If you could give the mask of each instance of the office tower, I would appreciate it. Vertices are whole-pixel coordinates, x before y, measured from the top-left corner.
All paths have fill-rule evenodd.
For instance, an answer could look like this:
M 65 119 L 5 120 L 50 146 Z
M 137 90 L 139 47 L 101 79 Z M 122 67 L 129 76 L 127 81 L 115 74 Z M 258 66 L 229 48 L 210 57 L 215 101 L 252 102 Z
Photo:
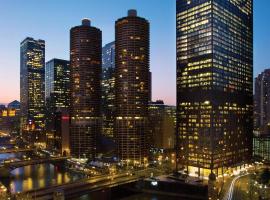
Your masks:
M 149 22 L 145 19 L 137 16 L 136 10 L 128 10 L 128 16 L 117 20 L 115 24 L 116 32 L 116 101 L 115 133 L 117 142 L 117 151 L 119 159 L 124 163 L 133 165 L 141 164 L 147 160 L 149 147 L 147 144 L 148 126 L 148 112 L 149 90 Z
M 111 42 L 105 45 L 102 49 L 102 66 L 103 70 L 105 68 L 115 68 L 115 42 L 113 42 L 115 41 Z
M 53 147 L 56 151 L 64 156 L 70 155 L 70 124 L 69 109 L 67 108 L 59 108 L 55 111 L 54 116 L 54 128 L 53 143 Z
M 253 139 L 253 157 L 255 161 L 260 162 L 269 163 L 270 161 L 270 136 L 268 135 L 263 135 L 259 136 L 255 136 Z
M 266 69 L 260 74 L 255 78 L 255 85 L 254 104 L 254 130 L 257 135 L 270 135 L 270 69 Z
M 45 89 L 46 111 L 46 129 L 47 147 L 61 152 L 62 146 L 62 141 L 66 139 L 62 137 L 62 133 L 58 126 L 61 125 L 56 121 L 58 116 L 61 111 L 68 112 L 70 103 L 70 66 L 69 61 L 58 59 L 52 59 L 46 63 L 45 72 Z
M 175 148 L 176 140 L 175 134 L 176 126 L 176 106 L 166 105 L 165 106 L 165 113 L 163 125 L 164 129 L 163 140 L 163 148 L 167 149 L 171 149 Z
M 114 119 L 115 105 L 115 42 L 111 42 L 111 43 L 105 45 L 102 50 L 102 116 L 103 120 L 102 127 L 102 134 L 107 137 L 112 138 L 113 138 Z
M 152 148 L 162 148 L 162 141 L 163 137 L 162 137 L 164 132 L 163 125 L 164 118 L 165 112 L 165 106 L 163 101 L 162 100 L 158 100 L 154 102 L 149 102 L 149 107 L 148 105 L 149 113 L 148 117 L 149 119 L 149 129 L 148 140 L 149 142 L 152 141 L 150 144 Z
M 42 133 L 44 128 L 44 115 L 45 97 L 44 93 L 45 85 L 44 87 L 45 59 L 45 40 L 35 40 L 32 38 L 28 37 L 20 43 L 20 86 L 21 118 L 22 116 L 21 122 L 22 130 L 25 134 L 26 139 L 33 141 L 44 141 L 44 134 Z
M 163 101 L 161 100 L 157 100 L 157 101 L 149 103 L 149 140 L 152 148 L 165 149 L 173 149 L 175 144 L 175 131 L 176 119 L 175 106 L 173 106 L 165 105 Z
M 101 128 L 101 80 L 102 58 L 102 40 L 101 31 L 97 28 L 93 27 L 88 19 L 82 19 L 82 25 L 74 27 L 70 30 L 70 64 L 71 68 L 70 72 L 71 76 L 71 97 L 70 114 L 71 120 L 70 137 L 71 153 L 73 156 L 80 157 L 94 158 L 96 151 L 96 137 L 100 134 Z
M 235 167 L 246 163 L 250 161 L 252 153 L 252 133 L 253 127 L 252 123 L 253 63 L 253 5 L 252 0 L 177 0 L 177 121 L 177 154 L 179 162 L 190 174 L 202 177 L 207 177 L 211 174 L 210 178 L 214 178 L 218 175 L 224 173 L 230 167 Z

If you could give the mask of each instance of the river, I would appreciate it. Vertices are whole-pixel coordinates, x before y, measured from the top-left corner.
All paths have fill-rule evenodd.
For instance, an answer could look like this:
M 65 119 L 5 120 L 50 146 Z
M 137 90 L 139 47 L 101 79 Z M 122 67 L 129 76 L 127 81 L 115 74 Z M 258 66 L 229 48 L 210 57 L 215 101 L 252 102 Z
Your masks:
M 58 168 L 58 167 L 48 163 L 44 164 L 41 164 L 22 167 L 16 169 L 12 171 L 9 179 L 2 179 L 1 181 L 12 193 L 23 192 L 36 189 L 57 185 L 74 181 L 75 181 L 84 177 L 77 173 L 72 172 L 67 170 Z M 16 154 L 0 154 L 0 160 L 11 158 L 17 158 L 20 156 Z

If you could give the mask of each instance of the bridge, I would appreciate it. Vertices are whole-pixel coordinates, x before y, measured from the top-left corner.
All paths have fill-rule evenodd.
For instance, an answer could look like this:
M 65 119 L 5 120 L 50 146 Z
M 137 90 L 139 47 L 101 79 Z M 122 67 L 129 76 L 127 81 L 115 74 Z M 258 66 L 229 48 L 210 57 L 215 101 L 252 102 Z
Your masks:
M 56 191 L 61 191 L 65 196 L 69 198 L 73 196 L 86 194 L 92 192 L 111 188 L 127 184 L 136 182 L 145 178 L 150 177 L 151 172 L 155 174 L 155 176 L 161 174 L 161 172 L 153 169 L 147 169 L 145 170 L 138 171 L 134 174 L 130 173 L 121 173 L 114 175 L 103 175 L 98 177 L 94 177 L 86 179 L 82 179 L 78 181 L 70 183 L 43 188 L 26 192 L 25 193 L 27 196 L 37 200 L 46 200 L 53 199 L 53 196 Z
M 24 160 L 7 163 L 5 163 L 1 166 L 0 167 L 0 177 L 9 177 L 10 172 L 15 169 L 18 168 L 30 165 L 33 165 L 47 163 L 51 163 L 55 164 L 63 162 L 70 158 L 71 157 L 48 157 L 50 158 L 45 158 L 30 160 Z
M 13 153 L 28 152 L 34 151 L 36 149 L 32 148 L 14 148 L 10 149 L 0 149 L 0 154 Z

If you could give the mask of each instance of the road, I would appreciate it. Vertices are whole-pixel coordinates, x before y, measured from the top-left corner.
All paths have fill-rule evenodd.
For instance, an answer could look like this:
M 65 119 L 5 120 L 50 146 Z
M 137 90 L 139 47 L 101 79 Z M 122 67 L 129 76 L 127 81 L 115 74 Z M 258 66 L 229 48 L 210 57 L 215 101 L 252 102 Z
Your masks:
M 150 177 L 152 171 L 156 174 L 154 175 L 159 175 L 160 172 L 154 169 L 145 169 L 147 170 L 143 170 L 135 172 L 135 174 L 131 173 L 124 172 L 119 174 L 111 175 L 104 175 L 96 177 L 92 177 L 88 179 L 84 179 L 71 183 L 64 184 L 60 185 L 50 186 L 52 187 L 43 188 L 26 192 L 24 194 L 29 195 L 35 199 L 51 199 L 54 192 L 57 191 L 63 191 L 65 195 L 72 196 L 70 195 L 87 193 L 108 187 L 112 187 L 118 185 L 126 184 L 128 183 L 137 181 L 144 177 Z
M 10 135 L 6 132 L 0 131 L 0 137 L 6 137 Z
M 249 180 L 251 175 L 250 173 L 246 173 L 248 174 L 239 175 L 233 178 L 231 183 L 229 187 L 229 189 L 227 193 L 223 199 L 224 200 L 241 200 L 250 199 L 249 196 Z

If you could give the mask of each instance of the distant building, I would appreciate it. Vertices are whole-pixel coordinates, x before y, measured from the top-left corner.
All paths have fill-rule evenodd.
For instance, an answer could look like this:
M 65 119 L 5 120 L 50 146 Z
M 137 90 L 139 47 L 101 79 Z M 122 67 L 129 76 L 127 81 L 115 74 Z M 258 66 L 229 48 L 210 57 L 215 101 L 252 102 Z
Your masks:
M 149 103 L 149 128 L 150 132 L 148 141 L 152 148 L 165 149 L 173 149 L 175 146 L 175 135 L 176 115 L 176 111 L 175 106 L 172 106 L 164 105 L 164 102 L 161 100 L 157 100 L 159 101 Z
M 35 40 L 32 38 L 28 37 L 21 42 L 20 49 L 20 85 L 21 117 L 22 115 L 21 122 L 22 130 L 25 135 L 25 139 L 26 139 L 32 142 L 39 141 L 44 141 L 45 137 L 44 133 L 43 133 L 45 125 L 44 123 L 45 107 L 45 49 L 45 40 Z
M 117 153 L 118 157 L 123 163 L 133 165 L 139 165 L 143 163 L 148 159 L 149 149 L 150 148 L 147 144 L 147 138 L 149 133 L 148 122 L 149 84 L 149 42 L 150 38 L 149 33 L 149 22 L 144 18 L 137 16 L 136 10 L 129 10 L 128 16 L 117 20 L 115 23 L 116 35 L 116 83 L 116 104 L 115 133 L 117 145 Z
M 112 138 L 113 138 L 114 119 L 115 109 L 115 42 L 111 42 L 103 47 L 102 52 L 102 105 L 102 116 L 103 120 L 102 127 L 102 134 L 107 137 Z
M 62 111 L 66 114 L 63 115 L 67 116 L 69 111 L 70 101 L 70 66 L 69 61 L 58 59 L 52 59 L 46 63 L 45 74 L 45 88 L 46 110 L 46 131 L 47 147 L 55 150 L 61 152 L 61 142 L 67 140 L 64 138 L 62 138 L 61 127 L 60 129 L 61 124 L 58 118 Z
M 71 155 L 77 157 L 95 158 L 96 152 L 96 148 L 97 136 L 101 134 L 101 87 L 102 53 L 102 32 L 98 28 L 91 26 L 90 20 L 84 18 L 81 25 L 71 28 L 70 33 L 70 62 L 71 92 L 70 115 L 71 119 L 70 130 L 70 141 Z
M 151 148 L 163 148 L 163 139 L 164 129 L 163 124 L 165 113 L 165 106 L 163 101 L 161 100 L 159 100 L 155 102 L 150 102 L 148 107 L 149 111 L 149 130 L 148 143 Z
M 55 150 L 65 156 L 70 154 L 70 120 L 69 109 L 67 108 L 58 108 L 55 112 L 54 116 L 55 120 L 54 119 L 54 124 L 55 130 L 54 128 L 55 134 L 53 140 L 53 146 Z
M 148 99 L 149 97 L 149 102 L 153 101 L 152 100 L 152 73 L 153 72 L 149 71 L 148 83 L 149 87 L 149 96 Z
M 115 42 L 113 42 L 106 44 L 102 49 L 102 66 L 103 70 L 105 68 L 115 68 Z
M 269 135 L 270 137 L 270 69 L 266 69 L 260 74 L 255 78 L 255 84 L 254 105 L 254 130 L 256 135 Z
M 1 104 L 0 107 L 0 109 L 5 109 L 7 107 L 5 105 Z
M 230 167 L 235 168 L 244 164 L 251 162 L 252 155 L 253 105 L 253 0 L 176 0 L 176 9 L 177 83 L 177 154 L 179 162 L 179 167 L 187 171 L 189 174 L 200 177 L 210 177 L 211 180 L 224 173 Z
M 270 162 L 270 136 L 263 136 L 257 137 L 257 136 L 253 138 L 253 156 L 255 161 L 267 163 L 269 164 Z
M 13 101 L 10 103 L 9 103 L 7 107 L 11 109 L 21 110 L 20 109 L 20 102 L 16 100 L 14 101 Z
M 20 102 L 16 101 L 12 101 L 14 102 L 9 103 L 7 107 L 3 106 L 0 106 L 0 130 L 9 132 L 14 134 L 19 135 L 20 131 Z
M 165 107 L 165 111 L 164 124 L 163 122 L 164 128 L 164 140 L 163 147 L 169 149 L 175 148 L 176 141 L 176 137 L 175 133 L 176 129 L 176 106 L 166 105 Z

